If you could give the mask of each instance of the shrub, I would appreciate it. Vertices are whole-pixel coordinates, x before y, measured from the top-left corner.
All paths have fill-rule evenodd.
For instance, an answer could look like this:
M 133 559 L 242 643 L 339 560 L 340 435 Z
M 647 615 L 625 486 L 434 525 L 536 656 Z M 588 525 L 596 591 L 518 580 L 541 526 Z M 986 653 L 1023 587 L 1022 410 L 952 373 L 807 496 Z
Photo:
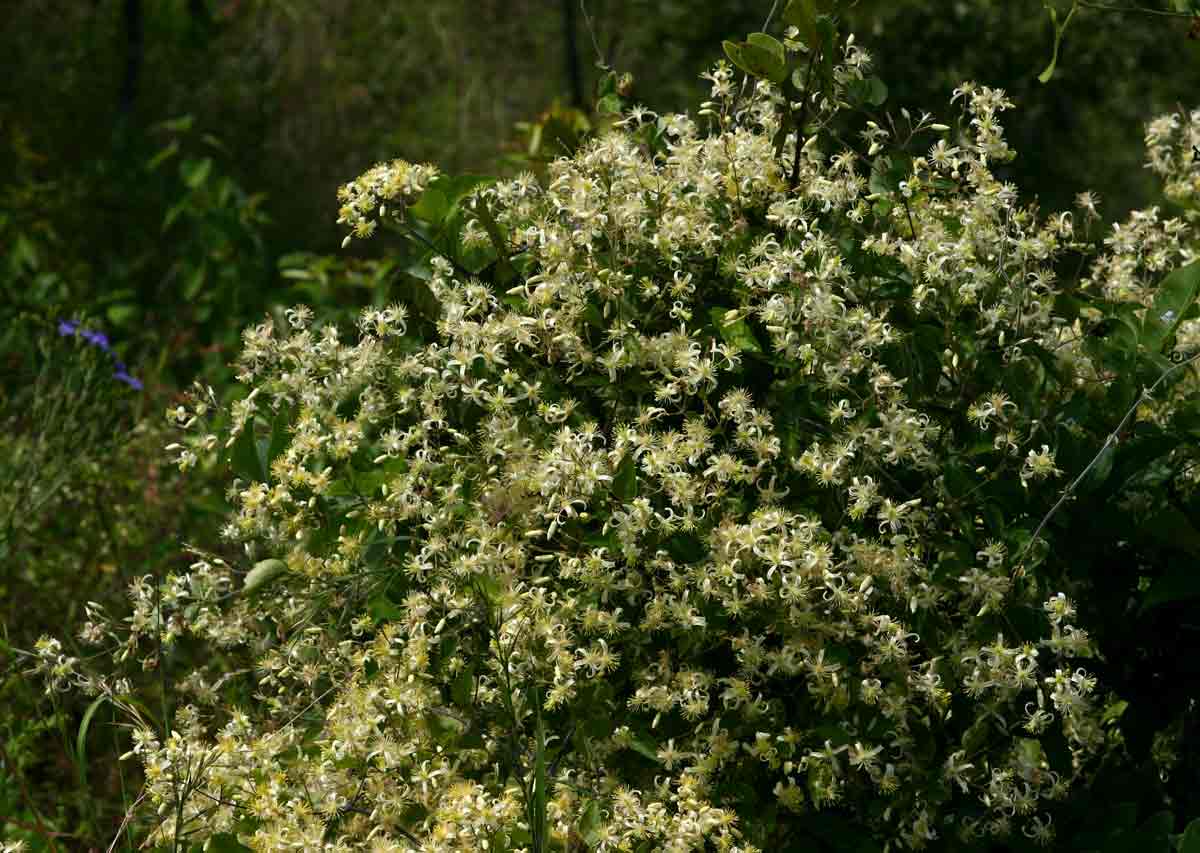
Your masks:
M 364 310 L 352 338 L 299 307 L 246 331 L 237 374 L 249 392 L 222 417 L 210 392 L 169 414 L 189 435 L 171 448 L 184 469 L 219 454 L 235 468 L 226 538 L 245 547 L 237 561 L 197 550 L 190 572 L 135 582 L 127 625 L 94 609 L 83 635 L 146 668 L 165 667 L 173 648 L 207 643 L 214 661 L 174 677 L 181 706 L 157 723 L 139 710 L 133 752 L 143 764 L 160 844 L 220 839 L 260 850 L 779 850 L 819 842 L 841 849 L 920 848 L 936 843 L 1050 844 L 1071 799 L 1122 753 L 1120 697 L 1107 695 L 1090 670 L 1103 662 L 1078 611 L 1104 580 L 1072 573 L 1071 518 L 1091 511 L 1073 502 L 1123 472 L 1113 496 L 1154 514 L 1161 489 L 1192 494 L 1195 451 L 1176 439 L 1194 421 L 1197 267 L 1192 243 L 1200 114 L 1168 116 L 1149 128 L 1150 161 L 1187 217 L 1139 211 L 1104 239 L 1089 233 L 1094 199 L 1081 196 L 1079 212 L 1044 216 L 994 173 L 1014 155 L 1001 132 L 1004 92 L 968 83 L 953 92 L 954 121 L 877 112 L 887 95 L 864 49 L 795 2 L 783 42 L 761 33 L 725 46 L 729 58 L 706 75 L 712 93 L 695 118 L 628 107 L 619 125 L 548 166 L 546 181 L 451 178 L 407 162 L 382 163 L 342 189 L 340 220 L 361 238 L 384 226 L 430 249 L 406 302 Z M 79 667 L 73 679 L 92 692 L 112 689 Z M 41 667 L 63 666 L 60 649 L 44 641 Z M 1143 563 L 1135 581 L 1158 582 Z

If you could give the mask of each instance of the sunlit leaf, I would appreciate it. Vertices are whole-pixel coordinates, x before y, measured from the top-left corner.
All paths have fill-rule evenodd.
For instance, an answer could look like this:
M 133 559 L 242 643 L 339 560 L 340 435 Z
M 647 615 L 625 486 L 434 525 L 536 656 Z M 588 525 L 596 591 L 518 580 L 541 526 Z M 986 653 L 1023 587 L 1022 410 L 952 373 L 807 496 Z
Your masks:
M 1141 341 L 1146 350 L 1153 353 L 1159 352 L 1168 339 L 1173 335 L 1200 292 L 1200 261 L 1196 261 L 1169 274 L 1158 286 L 1152 307 L 1147 310 L 1141 336 Z

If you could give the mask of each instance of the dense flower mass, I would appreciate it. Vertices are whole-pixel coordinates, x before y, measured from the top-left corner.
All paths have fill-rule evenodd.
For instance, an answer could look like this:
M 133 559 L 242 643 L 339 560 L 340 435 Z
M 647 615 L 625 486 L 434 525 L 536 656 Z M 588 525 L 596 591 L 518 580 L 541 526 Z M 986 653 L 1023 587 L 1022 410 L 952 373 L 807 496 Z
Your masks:
M 1053 811 L 1105 743 L 1099 689 L 1085 662 L 1092 649 L 1068 596 L 1039 582 L 1035 567 L 1046 555 L 1029 534 L 1064 485 L 1045 408 L 1064 389 L 1109 379 L 1088 348 L 1086 313 L 1060 314 L 1060 260 L 1087 249 L 1095 199 L 1084 198 L 1080 212 L 1043 217 L 992 171 L 1013 155 L 1001 131 L 1004 92 L 967 83 L 952 94 L 961 115 L 952 128 L 925 116 L 855 125 L 843 110 L 870 73 L 870 56 L 852 41 L 839 47 L 824 85 L 796 93 L 764 81 L 743 86 L 724 62 L 710 72 L 711 98 L 696 117 L 631 113 L 545 174 L 480 185 L 462 198 L 464 240 L 485 262 L 433 254 L 424 279 L 437 313 L 418 319 L 406 304 L 365 311 L 352 337 L 298 309 L 246 331 L 238 371 L 249 393 L 231 408 L 227 436 L 206 428 L 217 407 L 205 394 L 169 414 L 189 435 L 173 448 L 184 468 L 221 450 L 241 465 L 226 533 L 247 555 L 237 562 L 198 551 L 190 573 L 136 585 L 126 626 L 93 612 L 84 636 L 153 665 L 159 648 L 189 638 L 210 643 L 221 659 L 179 681 L 191 701 L 165 733 L 145 724 L 133 745 L 161 819 L 156 840 L 232 833 L 253 850 L 451 850 L 750 851 L 776 849 L 791 827 L 827 810 L 852 816 L 858 833 L 894 848 L 919 849 L 941 837 L 1053 839 Z M 1083 286 L 1144 311 L 1162 274 L 1193 259 L 1190 225 L 1150 210 L 1115 228 L 1083 276 Z M 433 169 L 399 162 L 379 166 L 343 189 L 341 219 L 359 238 L 412 215 L 411 206 L 439 186 Z M 1151 161 L 1175 195 L 1195 194 L 1195 115 L 1151 125 Z M 67 681 L 78 664 L 50 640 L 40 650 L 51 679 Z M 1006 518 L 988 498 L 1001 491 L 1026 513 Z

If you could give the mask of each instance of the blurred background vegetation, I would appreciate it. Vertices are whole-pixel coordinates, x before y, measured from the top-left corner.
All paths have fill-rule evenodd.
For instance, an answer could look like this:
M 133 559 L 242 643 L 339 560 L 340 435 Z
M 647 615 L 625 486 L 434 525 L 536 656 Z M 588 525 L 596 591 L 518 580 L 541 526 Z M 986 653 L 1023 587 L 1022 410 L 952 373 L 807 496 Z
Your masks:
M 771 0 L 420 0 L 38 0 L 8 5 L 0 39 L 0 447 L 0 474 L 7 485 L 0 552 L 0 839 L 25 839 L 36 849 L 107 849 L 138 784 L 114 760 L 125 734 L 112 726 L 94 728 L 92 749 L 77 733 L 85 708 L 48 696 L 21 678 L 21 655 L 43 632 L 63 633 L 89 599 L 117 607 L 130 578 L 178 567 L 182 542 L 215 543 L 223 505 L 220 482 L 181 476 L 164 463 L 162 413 L 198 377 L 224 395 L 241 328 L 282 305 L 304 300 L 332 318 L 389 297 L 403 283 L 408 262 L 397 245 L 371 246 L 384 261 L 337 250 L 335 188 L 383 158 L 435 162 L 449 172 L 512 173 L 569 149 L 596 120 L 592 95 L 602 62 L 634 77 L 630 99 L 659 112 L 694 109 L 706 90 L 697 76 L 720 56 L 720 41 L 760 29 L 772 10 Z M 1047 86 L 1036 79 L 1050 58 L 1053 30 L 1038 0 L 862 0 L 839 11 L 876 58 L 878 75 L 890 86 L 889 109 L 944 111 L 952 88 L 966 79 L 1005 88 L 1018 106 L 1007 118 L 1009 139 L 1020 154 L 1006 175 L 1049 208 L 1067 208 L 1082 187 L 1098 190 L 1109 222 L 1154 201 L 1157 190 L 1141 165 L 1143 122 L 1164 110 L 1196 106 L 1198 50 L 1185 17 L 1082 9 L 1066 36 L 1055 77 Z M 112 354 L 58 331 L 63 318 L 108 335 Z M 144 387 L 113 381 L 108 361 L 121 359 Z M 1145 0 L 1144 8 L 1170 12 L 1169 0 Z

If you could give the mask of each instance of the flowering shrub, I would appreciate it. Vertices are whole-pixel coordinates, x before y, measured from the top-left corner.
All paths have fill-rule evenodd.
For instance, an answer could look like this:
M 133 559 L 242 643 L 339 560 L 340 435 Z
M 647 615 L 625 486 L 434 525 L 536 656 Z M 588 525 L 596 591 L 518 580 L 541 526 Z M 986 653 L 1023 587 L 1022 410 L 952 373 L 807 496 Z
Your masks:
M 159 725 L 45 639 L 38 652 L 51 679 L 109 693 L 140 722 L 134 740 L 163 844 L 233 836 L 253 850 L 785 850 L 799 831 L 843 849 L 922 848 L 940 839 L 1051 843 L 1056 810 L 1112 747 L 1112 710 L 1090 669 L 1095 649 L 1071 599 L 1070 553 L 1049 522 L 1071 497 L 1095 487 L 1123 429 L 1171 421 L 1193 394 L 1197 271 L 1189 221 L 1139 211 L 1100 243 L 1089 233 L 1096 199 L 1082 196 L 1080 212 L 1043 216 L 993 171 L 1014 155 L 1003 137 L 1004 92 L 966 83 L 953 93 L 956 121 L 860 119 L 887 99 L 866 51 L 796 2 L 782 43 L 759 32 L 725 50 L 749 80 L 722 61 L 707 76 L 712 94 L 695 118 L 629 107 L 618 126 L 550 165 L 546 181 L 449 179 L 427 164 L 382 163 L 342 189 L 340 221 L 358 238 L 392 227 L 431 247 L 422 282 L 431 300 L 365 310 L 352 337 L 300 307 L 246 331 L 238 378 L 249 389 L 217 431 L 211 393 L 168 414 L 188 435 L 172 447 L 182 468 L 225 453 L 237 472 L 226 538 L 245 547 L 238 560 L 197 549 L 191 572 L 132 586 L 133 611 L 123 625 L 93 607 L 83 637 L 154 668 L 176 644 L 208 643 L 213 663 L 175 678 L 188 703 Z M 1177 201 L 1195 202 L 1197 114 L 1156 121 L 1148 135 L 1152 163 Z M 1186 446 L 1166 449 L 1172 488 L 1193 489 Z

